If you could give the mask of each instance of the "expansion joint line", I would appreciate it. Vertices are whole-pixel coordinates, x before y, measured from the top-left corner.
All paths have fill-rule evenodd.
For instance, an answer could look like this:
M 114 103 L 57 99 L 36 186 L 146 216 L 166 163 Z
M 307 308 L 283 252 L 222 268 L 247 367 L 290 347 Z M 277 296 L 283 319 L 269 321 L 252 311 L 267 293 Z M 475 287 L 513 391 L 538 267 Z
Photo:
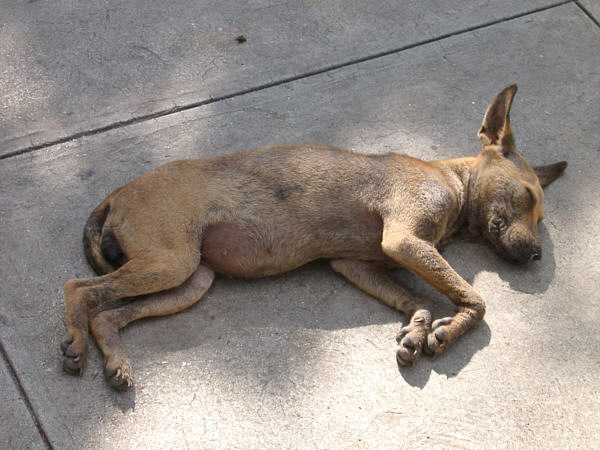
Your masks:
M 23 401 L 41 437 L 48 449 L 52 450 L 53 447 L 46 433 L 32 404 L 30 399 L 25 390 L 11 360 L 10 359 L 1 341 L 0 342 L 0 353 L 8 369 L 10 376 L 18 390 L 19 394 Z
M 596 26 L 600 27 L 600 23 L 591 13 L 587 8 L 582 5 L 580 1 L 575 1 L 574 3 L 581 9 Z

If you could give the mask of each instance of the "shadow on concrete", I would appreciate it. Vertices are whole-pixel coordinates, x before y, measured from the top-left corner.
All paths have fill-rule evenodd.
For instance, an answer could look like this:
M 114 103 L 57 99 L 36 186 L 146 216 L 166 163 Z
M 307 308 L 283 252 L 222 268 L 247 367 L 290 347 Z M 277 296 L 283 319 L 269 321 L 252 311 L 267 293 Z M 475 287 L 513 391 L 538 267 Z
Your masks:
M 478 273 L 484 270 L 497 273 L 500 279 L 508 283 L 512 290 L 529 294 L 540 294 L 546 292 L 554 277 L 556 266 L 554 255 L 554 246 L 545 226 L 542 221 L 539 230 L 541 235 L 543 256 L 541 260 L 526 264 L 518 264 L 505 261 L 494 252 L 492 248 L 484 244 L 467 242 L 463 243 L 457 242 L 444 254 L 451 264 L 460 267 L 463 278 L 472 284 Z M 458 265 L 462 262 L 463 268 Z M 463 248 L 457 248 L 460 244 Z
M 115 391 L 114 400 L 114 405 L 124 414 L 130 411 L 135 411 L 136 401 L 136 389 L 135 384 L 131 389 L 124 391 Z
M 414 367 L 399 367 L 399 372 L 403 378 L 409 385 L 420 388 L 424 388 L 428 381 L 433 370 L 437 373 L 446 375 L 447 378 L 452 378 L 458 375 L 469 363 L 474 355 L 480 350 L 486 347 L 491 342 L 491 330 L 484 320 L 478 327 L 466 333 L 442 355 L 433 359 L 427 356 L 421 356 L 420 360 L 416 363 Z

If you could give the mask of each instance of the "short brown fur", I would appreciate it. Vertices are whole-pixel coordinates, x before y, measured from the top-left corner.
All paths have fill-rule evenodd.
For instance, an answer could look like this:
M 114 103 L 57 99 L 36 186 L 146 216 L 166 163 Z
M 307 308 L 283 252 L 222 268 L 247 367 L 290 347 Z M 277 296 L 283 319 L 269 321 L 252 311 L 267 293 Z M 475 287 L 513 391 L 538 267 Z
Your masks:
M 173 162 L 154 169 L 112 193 L 89 217 L 83 242 L 89 261 L 100 277 L 70 280 L 65 286 L 67 309 L 67 339 L 62 343 L 64 369 L 70 373 L 83 373 L 90 330 L 105 356 L 105 373 L 113 388 L 126 388 L 132 385 L 131 368 L 117 331 L 135 319 L 175 313 L 196 303 L 212 285 L 214 272 L 237 277 L 258 277 L 279 274 L 319 258 L 329 258 L 333 269 L 382 302 L 405 313 L 411 320 L 398 334 L 397 362 L 402 365 L 412 365 L 424 350 L 437 356 L 466 331 L 481 322 L 486 306 L 480 295 L 450 267 L 435 248 L 460 231 L 469 237 L 484 237 L 503 257 L 523 263 L 541 257 L 538 223 L 544 216 L 542 187 L 563 173 L 565 162 L 533 169 L 517 152 L 508 116 L 517 87 L 513 84 L 500 93 L 489 106 L 479 132 L 483 147 L 479 156 L 429 162 L 394 153 L 375 156 L 363 155 L 332 147 L 313 144 L 283 144 L 214 158 Z M 455 316 L 434 320 L 431 303 L 415 296 L 389 276 L 388 268 L 405 267 L 446 295 L 459 307 Z

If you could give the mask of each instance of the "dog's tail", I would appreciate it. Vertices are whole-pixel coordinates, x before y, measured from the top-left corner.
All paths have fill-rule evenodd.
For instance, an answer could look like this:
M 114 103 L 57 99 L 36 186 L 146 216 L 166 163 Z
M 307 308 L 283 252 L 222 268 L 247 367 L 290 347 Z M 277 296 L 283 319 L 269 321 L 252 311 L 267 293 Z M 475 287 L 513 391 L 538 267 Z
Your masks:
M 102 275 L 116 270 L 123 262 L 124 255 L 113 233 L 109 232 L 104 232 L 104 225 L 109 214 L 110 210 L 110 196 L 93 211 L 87 221 L 84 231 L 83 242 L 85 254 L 89 263 L 98 275 Z

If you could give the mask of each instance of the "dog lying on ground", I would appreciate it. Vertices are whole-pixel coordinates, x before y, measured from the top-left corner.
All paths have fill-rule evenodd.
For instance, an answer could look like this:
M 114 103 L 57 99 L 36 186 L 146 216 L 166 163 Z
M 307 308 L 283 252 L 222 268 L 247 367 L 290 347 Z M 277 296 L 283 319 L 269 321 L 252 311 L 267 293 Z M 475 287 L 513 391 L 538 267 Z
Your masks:
M 517 151 L 508 116 L 517 87 L 513 84 L 502 91 L 489 105 L 478 133 L 483 149 L 477 156 L 429 162 L 398 154 L 363 155 L 328 146 L 308 144 L 284 144 L 212 158 L 171 162 L 152 170 L 113 192 L 93 211 L 85 227 L 84 243 L 87 259 L 100 277 L 70 280 L 65 284 L 67 338 L 62 344 L 64 371 L 81 375 L 85 365 L 89 329 L 105 357 L 105 374 L 112 387 L 122 389 L 132 386 L 132 370 L 117 331 L 135 319 L 176 313 L 198 302 L 212 285 L 215 273 L 236 277 L 261 277 L 286 272 L 318 258 L 330 258 L 332 268 L 366 292 L 403 313 L 411 320 L 398 334 L 397 363 L 411 366 L 423 351 L 438 356 L 460 336 L 484 318 L 485 304 L 481 296 L 448 265 L 436 248 L 457 232 L 486 239 L 503 258 L 523 263 L 541 258 L 538 224 L 544 216 L 542 187 L 556 179 L 568 165 L 564 162 L 533 168 Z M 388 269 L 404 267 L 449 297 L 457 306 L 457 314 L 433 321 L 432 303 L 414 295 L 390 277 Z M 114 303 L 135 296 L 134 301 Z

